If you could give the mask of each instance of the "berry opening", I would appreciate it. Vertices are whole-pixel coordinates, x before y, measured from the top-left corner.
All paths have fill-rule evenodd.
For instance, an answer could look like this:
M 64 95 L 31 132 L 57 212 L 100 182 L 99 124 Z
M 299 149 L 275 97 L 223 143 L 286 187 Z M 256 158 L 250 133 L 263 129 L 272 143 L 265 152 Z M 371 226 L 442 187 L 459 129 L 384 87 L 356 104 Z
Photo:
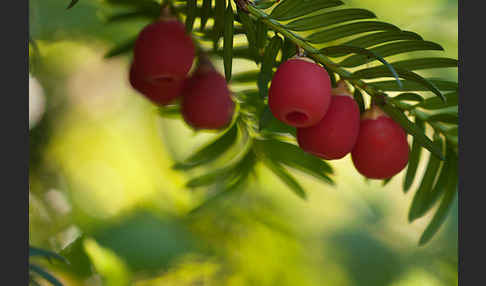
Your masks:
M 305 113 L 298 111 L 293 111 L 289 113 L 285 116 L 285 117 L 287 121 L 296 125 L 300 125 L 305 123 L 307 122 L 309 118 Z

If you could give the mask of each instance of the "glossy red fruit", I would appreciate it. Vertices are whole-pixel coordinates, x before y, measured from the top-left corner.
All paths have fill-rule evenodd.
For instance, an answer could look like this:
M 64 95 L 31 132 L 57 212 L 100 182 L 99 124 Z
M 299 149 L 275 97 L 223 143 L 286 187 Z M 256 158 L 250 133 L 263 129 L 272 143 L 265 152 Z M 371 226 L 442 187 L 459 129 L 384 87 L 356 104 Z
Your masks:
M 132 87 L 139 92 L 156 104 L 161 105 L 166 105 L 174 101 L 177 97 L 181 95 L 182 90 L 184 81 L 183 78 L 171 78 L 173 77 L 165 78 L 159 78 L 155 80 L 151 81 L 146 80 L 142 77 L 140 75 L 134 64 L 132 63 L 129 74 L 129 81 Z
M 317 124 L 325 115 L 331 103 L 331 84 L 329 76 L 326 70 L 309 59 L 305 58 L 292 58 L 280 65 L 273 77 L 269 91 L 268 101 L 269 107 L 273 115 L 281 121 L 291 126 L 298 127 L 308 127 Z
M 404 169 L 408 162 L 409 154 L 409 147 L 406 134 L 402 127 L 385 114 L 379 107 L 374 106 L 363 113 L 358 138 L 352 153 L 352 160 L 357 170 L 363 175 L 368 178 L 375 179 L 384 179 L 392 177 Z
M 231 93 L 223 76 L 213 69 L 205 69 L 199 68 L 192 77 L 188 78 L 185 82 L 182 94 L 181 112 L 186 123 L 196 129 L 221 129 L 225 127 L 231 122 L 235 105 L 231 98 Z
M 358 105 L 350 95 L 349 91 L 334 89 L 330 106 L 324 118 L 314 126 L 302 128 L 297 128 L 297 138 L 300 148 L 319 157 L 329 160 L 339 159 L 342 158 L 352 151 L 358 137 L 360 122 L 360 111 Z
M 137 68 L 141 77 L 148 80 L 152 80 L 162 78 L 184 78 L 191 68 L 195 57 L 195 47 L 191 38 L 185 31 L 185 26 L 177 20 L 170 18 L 152 23 L 145 27 L 139 34 L 134 47 L 134 60 L 137 64 Z

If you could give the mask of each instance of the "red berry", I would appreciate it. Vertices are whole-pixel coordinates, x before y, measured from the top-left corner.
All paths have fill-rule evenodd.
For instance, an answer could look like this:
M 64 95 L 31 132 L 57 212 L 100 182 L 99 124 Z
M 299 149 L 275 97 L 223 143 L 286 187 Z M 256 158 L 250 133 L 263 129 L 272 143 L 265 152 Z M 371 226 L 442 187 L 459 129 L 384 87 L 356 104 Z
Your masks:
M 185 26 L 180 22 L 174 19 L 167 19 L 155 22 L 145 27 L 140 33 L 135 43 L 134 52 L 134 58 L 141 77 L 150 80 L 161 78 L 173 77 L 184 78 L 191 68 L 195 57 L 195 49 L 194 44 L 191 38 L 185 31 Z
M 358 106 L 354 99 L 347 94 L 333 94 L 330 106 L 326 114 L 322 120 L 314 126 L 303 128 L 297 128 L 297 138 L 299 146 L 305 151 L 313 154 L 317 156 L 328 160 L 339 159 L 351 152 L 357 140 L 360 126 L 360 111 Z
M 160 78 L 153 81 L 149 81 L 142 78 L 139 73 L 133 62 L 130 68 L 129 79 L 130 83 L 134 89 L 141 93 L 153 102 L 160 105 L 166 105 L 174 101 L 181 93 L 183 85 L 183 78 L 174 77 Z
M 374 106 L 363 113 L 358 138 L 352 153 L 352 160 L 357 170 L 366 177 L 373 179 L 384 179 L 392 177 L 404 169 L 408 162 L 409 154 L 409 146 L 407 142 L 407 136 L 403 128 L 389 117 L 377 106 Z
M 304 58 L 294 58 L 288 60 L 279 66 L 272 80 L 269 92 L 268 101 L 269 107 L 275 117 L 286 124 L 296 127 L 307 127 L 317 124 L 325 115 L 330 105 L 331 99 L 331 84 L 329 76 L 325 69 L 308 59 Z
M 186 123 L 196 129 L 220 129 L 225 127 L 231 122 L 235 106 L 230 94 L 225 78 L 216 71 L 212 69 L 208 70 L 204 70 L 200 68 L 194 75 L 185 81 L 182 94 L 183 96 L 181 107 L 181 112 Z

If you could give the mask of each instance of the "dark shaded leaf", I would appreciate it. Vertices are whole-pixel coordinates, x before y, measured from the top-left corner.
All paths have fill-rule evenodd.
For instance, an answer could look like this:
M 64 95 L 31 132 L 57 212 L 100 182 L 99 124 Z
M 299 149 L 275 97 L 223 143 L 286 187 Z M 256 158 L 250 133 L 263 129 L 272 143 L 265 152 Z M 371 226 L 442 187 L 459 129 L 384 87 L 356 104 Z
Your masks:
M 459 105 L 458 104 L 459 99 L 458 96 L 458 91 L 445 94 L 444 95 L 447 101 L 445 102 L 444 102 L 438 98 L 434 97 L 432 98 L 428 98 L 422 102 L 416 105 L 416 107 L 419 107 L 430 110 L 440 109 L 455 106 Z
M 158 108 L 158 112 L 161 117 L 168 118 L 179 118 L 181 115 L 180 110 L 180 106 L 178 105 L 167 105 L 169 106 L 165 106 Z
M 286 61 L 295 55 L 296 55 L 297 51 L 297 49 L 296 45 L 292 41 L 285 37 L 282 49 L 282 62 L 284 62 Z
M 419 163 L 422 150 L 421 144 L 414 137 L 413 140 L 412 147 L 409 156 L 409 160 L 407 169 L 405 177 L 403 183 L 403 192 L 407 193 L 411 186 L 415 177 L 417 169 Z M 415 116 L 415 124 L 418 129 L 424 132 L 425 128 L 425 123 L 419 118 Z
M 55 259 L 64 263 L 69 263 L 66 258 L 54 252 L 38 248 L 30 246 L 29 247 L 29 257 L 40 256 L 50 260 L 51 259 Z
M 411 134 L 418 143 L 428 150 L 433 154 L 442 160 L 444 159 L 443 155 L 440 148 L 435 144 L 425 135 L 423 130 L 421 130 L 406 117 L 403 112 L 392 106 L 386 103 L 382 108 L 392 119 L 398 123 L 404 128 L 407 133 Z
M 62 286 L 64 285 L 53 276 L 49 273 L 44 270 L 40 267 L 36 265 L 32 264 L 29 264 L 29 269 L 37 274 L 55 286 Z
M 266 156 L 270 159 L 288 166 L 297 169 L 325 182 L 333 185 L 332 179 L 327 175 L 333 173 L 331 166 L 322 160 L 302 150 L 297 146 L 292 144 L 271 139 L 265 140 L 256 140 L 254 144 L 262 149 Z
M 233 166 L 230 167 L 222 168 L 203 175 L 197 177 L 190 180 L 186 183 L 186 187 L 191 188 L 195 188 L 214 184 L 220 181 L 224 181 L 228 178 L 235 175 L 236 174 L 232 173 Z
M 418 59 L 414 59 L 399 61 L 391 63 L 393 67 L 407 70 L 411 71 L 416 70 L 436 68 L 457 67 L 457 60 L 453 59 L 445 58 L 420 58 Z M 382 70 L 385 68 L 381 66 L 379 66 L 356 71 L 355 74 L 367 73 L 368 71 Z
M 203 31 L 206 26 L 208 20 L 210 16 L 212 7 L 212 0 L 203 0 L 202 6 L 201 9 L 201 14 L 200 19 L 201 17 L 201 23 L 200 30 Z
M 380 56 L 370 50 L 364 49 L 364 48 L 348 46 L 339 45 L 337 46 L 328 47 L 327 49 L 333 51 L 343 51 L 355 53 L 371 59 L 376 59 L 378 60 L 385 65 L 387 72 L 391 73 L 395 78 L 397 82 L 397 84 L 401 85 L 398 75 L 393 67 L 385 60 Z M 354 75 L 353 73 L 353 77 L 357 77 Z
M 433 50 L 443 50 L 442 46 L 432 42 L 419 40 L 410 40 L 406 41 L 402 41 L 385 44 L 380 46 L 376 47 L 370 49 L 371 52 L 384 58 L 390 56 L 408 52 L 416 51 Z M 353 55 L 343 60 L 340 64 L 341 66 L 350 68 L 365 64 L 370 62 L 374 60 L 364 55 Z
M 272 69 L 275 65 L 277 55 L 282 45 L 282 40 L 279 36 L 275 35 L 271 40 L 265 50 L 261 67 L 260 73 L 258 77 L 258 86 L 260 93 L 260 98 L 265 98 L 268 94 L 268 84 L 271 80 L 273 75 L 273 71 Z
M 197 0 L 187 0 L 186 3 L 186 19 L 185 23 L 186 27 L 186 32 L 189 33 L 192 31 L 195 19 L 196 18 Z
M 438 114 L 434 114 L 427 118 L 427 121 L 435 122 L 435 121 L 453 124 L 458 124 L 458 119 L 459 121 L 458 115 L 457 113 L 453 114 L 454 113 L 442 113 Z
M 117 45 L 108 51 L 104 56 L 104 58 L 111 58 L 123 54 L 127 53 L 132 52 L 134 46 L 137 38 L 137 36 L 135 36 Z
M 219 201 L 220 199 L 225 198 L 229 195 L 239 190 L 239 187 L 245 183 L 254 167 L 254 166 L 257 161 L 254 151 L 250 149 L 240 162 L 234 165 L 230 176 L 226 177 L 226 186 L 221 190 L 207 199 L 201 204 L 190 211 L 190 215 L 196 213 L 203 209 L 208 207 Z M 233 180 L 228 183 L 229 180 Z
M 79 0 L 71 0 L 70 4 L 67 6 L 67 9 L 70 9 L 71 8 L 79 2 Z
M 257 81 L 260 71 L 246 71 L 248 72 L 243 72 L 236 74 L 232 77 L 232 82 L 235 83 L 246 83 L 253 82 Z
M 259 54 L 263 54 L 263 51 L 266 45 L 267 39 L 268 28 L 259 18 L 256 23 L 256 33 L 257 43 L 256 41 L 257 49 Z
M 353 39 L 342 44 L 342 45 L 347 46 L 366 48 L 379 44 L 392 41 L 403 40 L 422 40 L 421 36 L 415 33 L 407 31 L 397 31 L 387 31 L 370 34 Z M 321 51 L 322 53 L 332 57 L 340 57 L 350 53 L 346 51 L 338 52 L 331 53 L 327 51 L 327 48 L 323 48 Z
M 280 164 L 276 163 L 272 160 L 265 159 L 263 161 L 266 166 L 277 176 L 298 196 L 303 199 L 306 199 L 306 194 L 304 190 L 298 182 L 283 168 Z
M 213 161 L 220 157 L 226 151 L 234 144 L 237 138 L 238 133 L 237 128 L 237 124 L 234 123 L 225 133 L 215 140 L 208 144 L 192 155 L 187 159 L 183 162 L 175 164 L 173 167 L 175 169 L 190 169 Z
M 224 52 L 223 61 L 224 59 L 224 68 L 226 80 L 228 83 L 231 79 L 232 73 L 233 48 L 233 36 L 234 14 L 232 8 L 231 3 L 228 4 L 225 15 L 224 32 L 224 44 L 223 48 Z
M 257 43 L 257 36 L 255 26 L 255 22 L 251 19 L 247 13 L 238 8 L 238 14 L 243 27 L 246 32 L 246 37 L 248 41 L 250 49 L 252 52 L 254 57 L 259 58 L 258 48 Z
M 262 131 L 266 131 L 278 133 L 286 133 L 291 134 L 296 137 L 296 128 L 293 127 L 283 123 L 273 116 L 273 115 L 268 106 L 266 106 L 262 113 L 260 117 L 259 126 L 259 130 Z
M 427 166 L 426 170 L 422 178 L 421 183 L 413 198 L 409 212 L 408 219 L 411 222 L 420 217 L 424 215 L 424 206 L 428 203 L 427 200 L 429 197 L 436 177 L 440 166 L 441 161 L 435 156 L 430 155 Z M 442 139 L 433 140 L 435 145 L 442 150 Z
M 436 86 L 430 81 L 424 78 L 418 74 L 414 72 L 401 69 L 395 69 L 396 73 L 392 73 L 390 70 L 371 70 L 365 71 L 358 75 L 355 72 L 352 76 L 353 78 L 368 79 L 372 78 L 391 77 L 391 76 L 396 77 L 397 73 L 401 79 L 402 78 L 414 82 L 418 83 L 422 85 L 435 94 L 445 102 L 447 100 L 444 96 Z M 401 84 L 401 82 L 397 78 L 397 82 Z
M 420 83 L 414 81 L 406 80 L 400 80 L 402 84 L 402 88 L 398 86 L 396 80 L 388 80 L 384 81 L 369 82 L 368 85 L 372 86 L 380 90 L 385 91 L 429 91 L 429 89 Z M 458 89 L 458 83 L 444 80 L 434 79 L 427 78 L 427 80 L 435 86 L 442 91 L 450 91 L 454 90 L 454 91 Z M 436 98 L 440 100 L 442 99 Z
M 224 29 L 225 25 L 225 11 L 226 5 L 225 0 L 215 0 L 214 16 L 213 37 L 213 49 L 217 49 L 218 45 L 217 44 L 219 40 L 219 39 L 223 34 Z
M 267 9 L 271 7 L 278 1 L 267 0 L 263 0 L 261 1 L 255 1 L 255 7 L 257 7 L 259 9 L 263 9 L 263 10 Z
M 424 98 L 418 94 L 414 93 L 402 93 L 392 98 L 395 100 L 404 101 L 417 101 L 421 102 L 424 101 Z
M 367 32 L 388 30 L 395 31 L 401 30 L 397 27 L 388 23 L 383 22 L 371 21 L 364 21 L 343 25 L 325 30 L 316 32 L 308 36 L 307 40 L 312 43 L 323 43 L 336 40 L 345 37 Z
M 288 29 L 298 31 L 304 31 L 329 26 L 334 24 L 341 23 L 354 20 L 363 19 L 376 18 L 375 14 L 367 10 L 361 9 L 342 9 L 321 14 L 313 16 L 301 18 L 293 21 L 285 25 Z
M 270 17 L 279 20 L 289 20 L 301 16 L 306 15 L 319 10 L 327 8 L 339 6 L 343 4 L 343 1 L 333 0 L 312 0 L 314 1 L 306 0 L 283 0 L 271 11 Z
M 365 110 L 365 104 L 363 96 L 360 90 L 356 88 L 353 95 L 354 99 L 357 103 L 360 109 L 360 113 L 363 113 Z
M 111 23 L 120 22 L 129 20 L 140 19 L 154 20 L 160 16 L 159 12 L 155 13 L 151 10 L 136 10 L 138 11 L 134 11 L 119 13 L 111 15 L 106 18 L 106 22 Z

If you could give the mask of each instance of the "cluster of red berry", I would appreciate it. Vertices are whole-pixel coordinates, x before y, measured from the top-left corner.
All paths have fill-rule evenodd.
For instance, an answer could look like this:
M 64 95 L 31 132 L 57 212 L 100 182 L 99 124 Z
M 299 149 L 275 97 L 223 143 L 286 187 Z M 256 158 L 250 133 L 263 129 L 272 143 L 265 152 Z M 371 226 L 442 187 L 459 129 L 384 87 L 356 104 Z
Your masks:
M 305 151 L 327 160 L 339 159 L 351 152 L 352 160 L 357 170 L 366 177 L 376 179 L 390 178 L 402 170 L 408 163 L 409 148 L 404 130 L 378 107 L 374 105 L 360 116 L 360 111 L 345 82 L 340 79 L 337 88 L 332 89 L 330 78 L 326 70 L 307 57 L 296 56 L 281 64 L 273 77 L 269 91 L 268 100 L 269 108 L 277 119 L 289 125 L 297 128 L 297 138 L 299 146 Z M 216 71 L 210 62 L 204 55 L 200 55 L 198 66 L 192 74 L 188 75 L 195 57 L 195 47 L 191 38 L 185 31 L 184 25 L 175 18 L 164 18 L 145 27 L 136 40 L 134 51 L 134 58 L 130 71 L 130 83 L 138 91 L 158 105 L 166 105 L 181 97 L 181 112 L 185 121 L 195 129 L 220 129 L 226 127 L 231 121 L 235 107 L 231 94 L 224 77 Z
M 172 103 L 181 96 L 181 112 L 185 121 L 195 129 L 220 129 L 225 127 L 231 122 L 235 106 L 225 79 L 221 74 L 216 71 L 209 60 L 203 56 L 199 56 L 199 62 L 195 71 L 189 76 L 195 57 L 195 47 L 191 37 L 185 31 L 184 25 L 176 19 L 166 17 L 145 27 L 140 33 L 135 43 L 133 62 L 131 66 L 129 78 L 131 85 L 139 92 L 158 105 L 166 105 Z
M 299 146 L 305 151 L 327 160 L 341 159 L 350 152 L 355 167 L 364 176 L 375 179 L 384 179 L 389 178 L 400 172 L 408 164 L 409 149 L 405 131 L 375 104 L 361 115 L 358 105 L 353 98 L 345 81 L 341 80 L 337 83 L 337 87 L 333 89 L 328 73 L 325 69 L 306 57 L 296 56 L 280 65 L 271 82 L 268 101 L 269 107 L 275 117 L 286 124 L 297 128 L 297 138 Z

